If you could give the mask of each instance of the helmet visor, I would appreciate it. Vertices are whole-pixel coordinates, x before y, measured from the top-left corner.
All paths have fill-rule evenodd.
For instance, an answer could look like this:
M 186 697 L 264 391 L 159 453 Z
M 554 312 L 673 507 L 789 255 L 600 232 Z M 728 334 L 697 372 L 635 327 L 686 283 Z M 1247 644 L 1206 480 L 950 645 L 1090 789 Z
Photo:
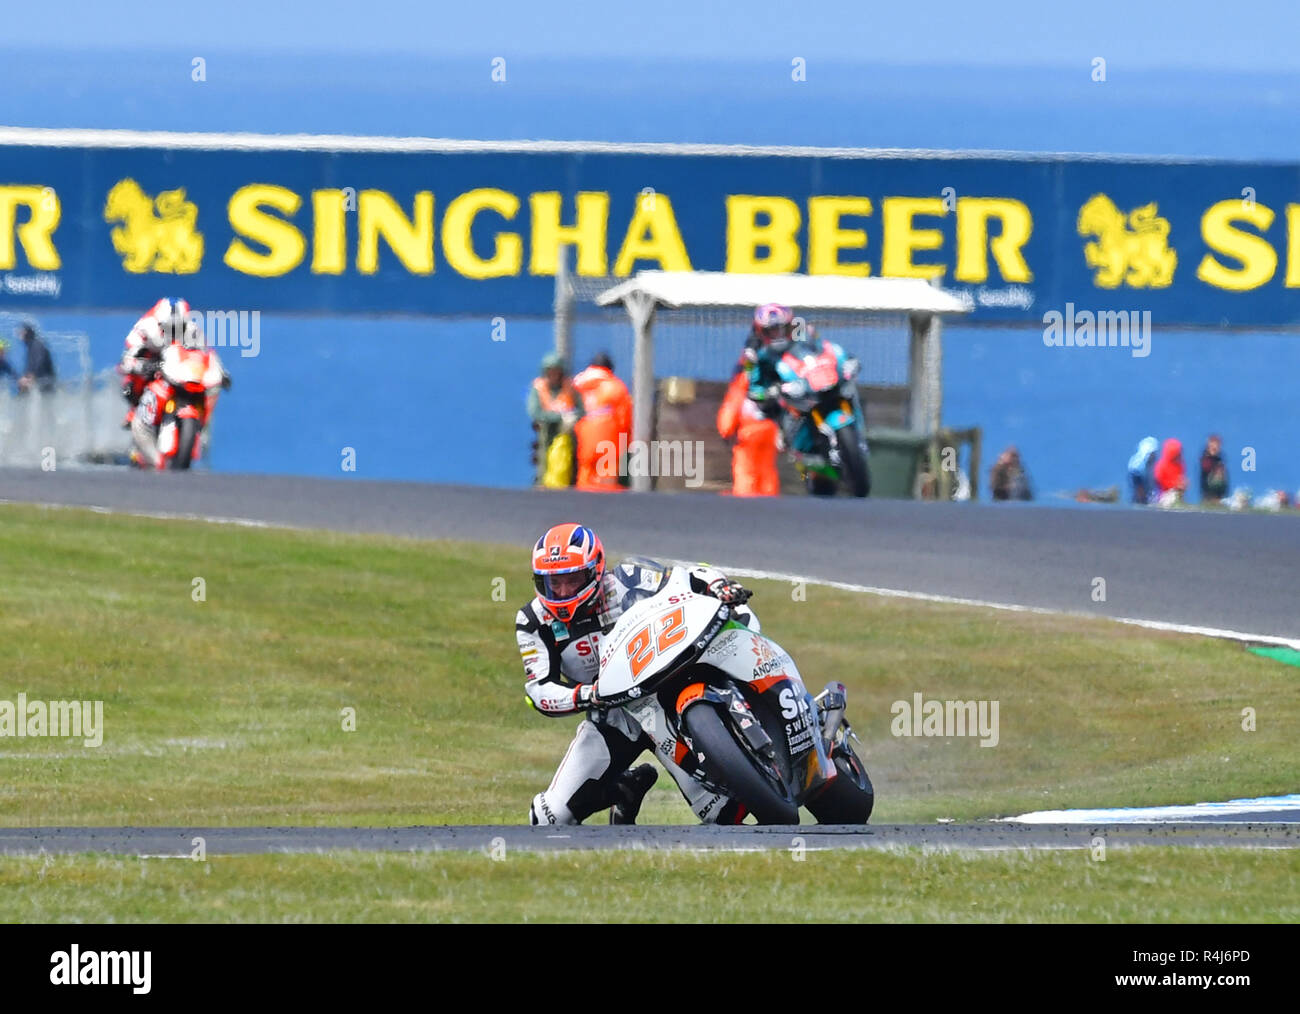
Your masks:
M 534 581 L 537 594 L 542 598 L 551 602 L 562 603 L 578 598 L 596 581 L 598 567 L 594 565 L 558 572 L 534 572 Z

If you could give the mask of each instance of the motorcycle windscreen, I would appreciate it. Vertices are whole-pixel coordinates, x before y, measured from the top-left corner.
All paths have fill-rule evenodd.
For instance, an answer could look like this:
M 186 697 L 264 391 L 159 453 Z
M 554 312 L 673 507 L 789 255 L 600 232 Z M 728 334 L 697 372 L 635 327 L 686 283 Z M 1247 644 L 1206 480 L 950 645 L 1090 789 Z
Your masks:
M 672 667 L 683 655 L 697 650 L 696 641 L 704 635 L 724 605 L 714 597 L 673 589 L 672 581 L 664 591 L 650 599 L 637 603 L 618 621 L 601 654 L 598 687 L 602 698 L 611 699 L 624 695 L 639 696 L 637 689 L 652 683 L 654 677 Z

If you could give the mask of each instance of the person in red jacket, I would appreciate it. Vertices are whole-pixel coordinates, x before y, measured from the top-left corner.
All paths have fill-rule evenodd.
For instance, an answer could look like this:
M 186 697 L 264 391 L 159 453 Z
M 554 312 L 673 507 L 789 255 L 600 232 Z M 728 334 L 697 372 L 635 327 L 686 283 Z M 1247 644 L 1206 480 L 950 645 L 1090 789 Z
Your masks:
M 719 434 L 726 440 L 734 439 L 732 460 L 733 480 L 732 494 L 738 496 L 776 496 L 781 491 L 776 459 L 782 443 L 779 425 L 748 397 L 750 386 L 750 374 L 742 367 L 733 377 L 719 409 L 716 423 Z
M 614 375 L 612 359 L 604 352 L 595 355 L 588 367 L 574 377 L 572 383 L 582 400 L 584 415 L 574 426 L 577 448 L 577 489 L 604 492 L 620 492 L 623 488 L 620 480 L 624 470 L 620 460 L 621 452 L 630 444 L 632 427 L 632 399 L 625 384 Z
M 1186 491 L 1187 485 L 1186 469 L 1182 457 L 1182 446 L 1179 440 L 1171 438 L 1164 442 L 1159 460 L 1155 466 L 1153 474 L 1157 488 L 1162 495 L 1172 490 L 1180 494 Z

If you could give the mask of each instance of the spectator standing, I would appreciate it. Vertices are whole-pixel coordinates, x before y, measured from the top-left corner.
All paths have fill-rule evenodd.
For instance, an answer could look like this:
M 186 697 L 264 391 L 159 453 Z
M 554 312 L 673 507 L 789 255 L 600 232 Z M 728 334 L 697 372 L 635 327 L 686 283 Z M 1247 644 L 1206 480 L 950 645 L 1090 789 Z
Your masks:
M 1153 436 L 1147 436 L 1141 440 L 1135 453 L 1130 458 L 1128 464 L 1128 476 L 1131 484 L 1132 502 L 1136 504 L 1148 504 L 1154 499 L 1155 485 L 1153 466 L 1159 447 L 1159 441 Z
M 11 377 L 17 379 L 18 375 L 7 355 L 9 346 L 5 339 L 0 339 L 0 378 Z
M 43 392 L 48 392 L 54 388 L 56 377 L 53 361 L 48 349 L 38 336 L 34 326 L 29 323 L 23 323 L 18 330 L 18 336 L 26 347 L 27 356 L 24 372 L 17 382 L 21 393 L 27 391 L 34 387 Z
M 1007 447 L 1001 454 L 991 469 L 990 478 L 990 486 L 993 500 L 1013 500 L 1028 501 L 1033 499 L 1032 490 L 1027 473 L 1020 458 L 1018 449 L 1013 445 Z
M 1178 439 L 1170 438 L 1165 441 L 1162 447 L 1160 459 L 1154 467 L 1153 473 L 1162 505 L 1180 499 L 1187 488 L 1186 470 L 1182 457 L 1182 444 Z
M 1200 459 L 1200 494 L 1202 503 L 1218 504 L 1227 493 L 1229 482 L 1227 470 L 1221 454 L 1222 446 L 1221 438 L 1216 434 L 1210 434 Z

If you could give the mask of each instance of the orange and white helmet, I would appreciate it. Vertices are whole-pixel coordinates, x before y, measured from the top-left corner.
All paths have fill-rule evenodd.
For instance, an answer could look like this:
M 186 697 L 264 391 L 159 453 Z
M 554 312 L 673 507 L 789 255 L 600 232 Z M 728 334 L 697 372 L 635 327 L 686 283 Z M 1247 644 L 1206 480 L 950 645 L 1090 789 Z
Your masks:
M 552 527 L 536 543 L 531 557 L 536 592 L 540 601 L 556 619 L 567 622 L 572 620 L 580 607 L 594 600 L 605 572 L 605 555 L 601 541 L 591 529 L 577 523 L 564 523 Z

